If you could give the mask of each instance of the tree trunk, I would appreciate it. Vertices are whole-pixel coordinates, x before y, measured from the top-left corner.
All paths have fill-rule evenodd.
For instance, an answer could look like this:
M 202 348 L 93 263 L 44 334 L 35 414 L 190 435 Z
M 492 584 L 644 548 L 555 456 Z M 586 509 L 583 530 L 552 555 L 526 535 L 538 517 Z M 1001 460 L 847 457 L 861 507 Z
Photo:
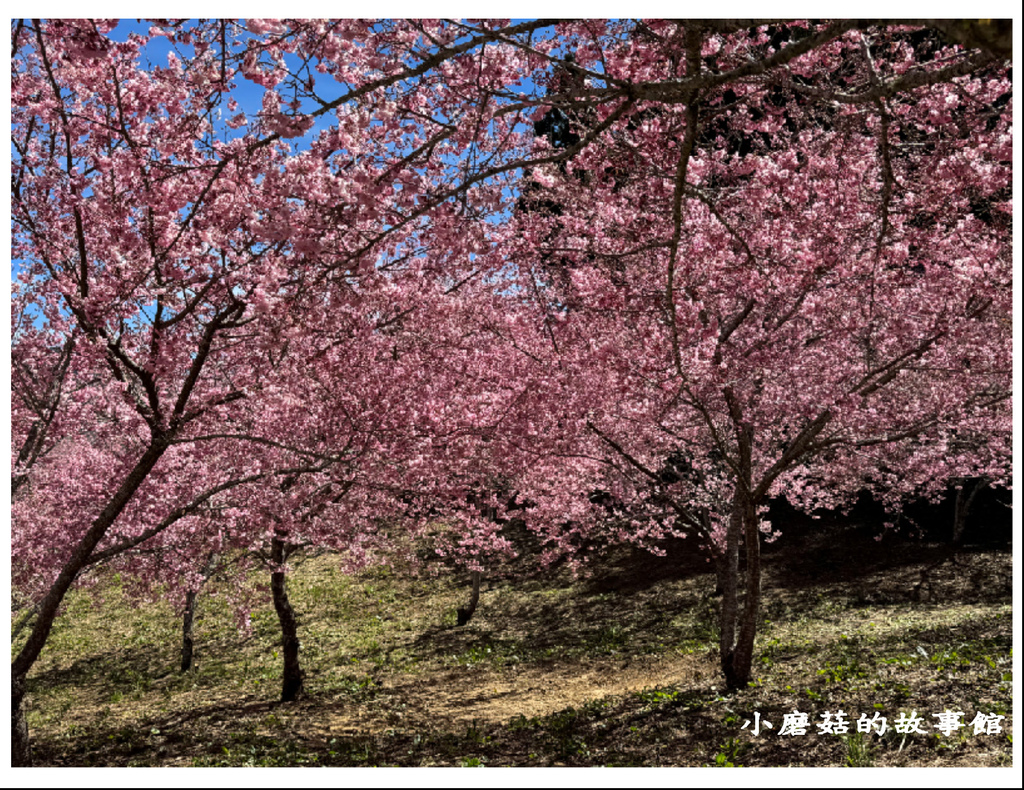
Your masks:
M 303 675 L 299 661 L 299 640 L 297 634 L 297 621 L 287 596 L 285 574 L 283 569 L 271 573 L 271 587 L 274 604 L 282 630 L 283 676 L 281 702 L 287 702 L 296 700 L 303 690 Z M 285 542 L 283 538 L 276 535 L 272 538 L 272 562 L 280 568 L 286 560 Z
M 183 634 L 181 656 L 181 672 L 186 672 L 191 669 L 193 660 L 193 650 L 194 646 L 193 635 L 193 624 L 195 609 L 195 602 L 199 591 L 189 591 L 186 595 L 185 611 L 183 617 Z
M 466 625 L 472 617 L 478 604 L 479 598 L 481 575 L 480 571 L 472 571 L 471 575 L 472 587 L 470 597 L 467 606 L 457 609 L 457 625 L 460 626 Z
M 752 660 L 760 602 L 761 582 L 760 549 L 760 535 L 756 510 L 748 504 L 742 514 L 746 555 L 745 584 L 742 615 L 739 624 L 739 631 L 731 658 L 731 666 L 726 673 L 727 686 L 734 689 L 745 687 L 751 680 Z
M 193 628 L 196 601 L 199 593 L 212 574 L 216 566 L 216 552 L 210 552 L 203 566 L 201 582 L 198 588 L 194 591 L 190 590 L 186 595 L 182 631 L 181 672 L 188 672 L 193 667 L 193 653 L 194 649 Z
M 25 685 L 24 678 L 12 677 L 11 697 L 12 719 L 11 767 L 27 767 L 32 765 L 29 735 L 24 708 Z
M 71 556 L 39 605 L 39 612 L 27 641 L 12 663 L 12 759 L 14 765 L 31 765 L 28 730 L 22 706 L 27 676 L 45 645 L 63 599 L 80 572 L 87 566 L 90 556 L 170 444 L 170 434 L 155 438 L 77 545 Z
M 756 493 L 752 483 L 753 428 L 743 417 L 739 401 L 730 389 L 726 387 L 725 396 L 735 428 L 737 447 L 737 476 L 727 535 L 725 566 L 722 576 L 725 584 L 721 606 L 721 623 L 720 660 L 727 687 L 734 690 L 745 687 L 750 682 L 753 650 L 760 599 L 760 536 L 758 525 Z M 739 549 L 741 540 L 745 546 L 744 590 L 741 613 L 739 609 Z
M 743 688 L 750 682 L 753 651 L 760 600 L 761 575 L 760 556 L 760 536 L 755 508 L 738 496 L 731 516 L 727 539 L 727 547 L 718 576 L 723 589 L 720 613 L 720 659 L 727 686 L 731 689 Z M 739 568 L 739 546 L 742 539 L 745 549 L 745 570 L 741 584 Z M 742 608 L 738 591 L 743 587 Z
M 958 553 L 963 543 L 967 518 L 976 495 L 989 483 L 986 476 L 963 481 L 961 488 L 957 492 L 955 502 L 952 540 L 948 545 L 939 560 L 922 569 L 919 574 L 919 580 L 912 589 L 911 599 L 918 602 L 927 601 L 932 594 L 931 573 L 949 561 L 956 565 Z
M 955 502 L 952 544 L 958 548 L 963 542 L 966 521 L 975 498 L 988 482 L 984 476 L 970 481 L 965 481 L 963 486 L 958 490 Z
M 735 637 L 738 606 L 739 569 L 738 564 L 740 537 L 742 533 L 741 513 L 735 507 L 730 515 L 725 552 L 719 563 L 718 581 L 721 588 L 720 615 L 720 663 L 727 682 L 731 676 L 732 659 Z

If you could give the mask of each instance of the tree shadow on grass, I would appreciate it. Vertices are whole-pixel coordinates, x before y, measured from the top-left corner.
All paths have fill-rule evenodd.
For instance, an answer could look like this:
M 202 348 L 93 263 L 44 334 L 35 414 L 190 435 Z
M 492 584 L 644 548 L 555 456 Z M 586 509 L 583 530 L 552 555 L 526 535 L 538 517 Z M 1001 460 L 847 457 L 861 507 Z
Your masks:
M 73 733 L 70 739 L 53 738 L 33 743 L 34 759 L 37 765 L 85 765 L 112 766 L 125 765 L 141 756 L 147 764 L 170 752 L 191 754 L 209 752 L 222 737 L 212 731 L 222 722 L 228 723 L 230 731 L 246 720 L 254 721 L 281 706 L 277 701 L 238 701 L 226 703 L 216 702 L 186 710 L 179 710 L 146 717 L 144 727 L 137 724 L 95 723 Z
M 766 518 L 782 535 L 772 543 L 762 542 L 761 552 L 766 581 L 775 588 L 800 589 L 834 584 L 855 586 L 865 578 L 935 564 L 945 560 L 954 563 L 939 573 L 946 575 L 956 568 L 950 543 L 941 536 L 951 528 L 951 503 L 918 503 L 908 508 L 909 515 L 899 530 L 887 529 L 882 525 L 891 518 L 870 497 L 864 496 L 849 513 L 821 512 L 816 517 L 798 511 L 783 500 L 773 501 Z M 702 577 L 707 590 L 715 588 L 714 566 L 692 540 L 673 539 L 658 544 L 662 557 L 641 549 L 615 549 L 595 564 L 596 570 L 585 583 L 586 592 L 632 595 L 671 580 L 689 580 Z M 992 492 L 974 512 L 968 531 L 972 544 L 959 547 L 955 560 L 965 559 L 969 567 L 971 557 L 979 552 L 997 550 L 1011 552 L 1010 511 L 1000 504 L 999 492 Z M 1007 594 L 1009 579 L 998 576 L 987 581 L 976 581 L 972 586 L 985 589 L 972 591 L 969 584 L 961 591 L 967 601 L 997 599 Z M 746 561 L 741 551 L 741 569 Z M 976 568 L 968 572 L 978 577 Z
M 143 679 L 150 681 L 161 679 L 174 674 L 173 665 L 166 655 L 160 654 L 152 648 L 139 646 L 134 648 L 120 648 L 108 654 L 88 656 L 77 659 L 69 665 L 56 667 L 32 672 L 27 682 L 29 694 L 35 694 L 60 685 L 84 689 L 101 688 L 108 690 L 139 683 Z

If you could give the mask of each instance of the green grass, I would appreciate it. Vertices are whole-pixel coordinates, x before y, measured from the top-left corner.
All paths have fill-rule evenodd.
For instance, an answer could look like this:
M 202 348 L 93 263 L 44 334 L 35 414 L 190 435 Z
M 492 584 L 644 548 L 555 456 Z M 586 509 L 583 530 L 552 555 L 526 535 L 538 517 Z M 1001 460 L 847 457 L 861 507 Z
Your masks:
M 321 766 L 682 765 L 728 767 L 767 765 L 1004 765 L 1012 758 L 1011 612 L 1009 592 L 973 597 L 952 572 L 942 607 L 898 599 L 895 586 L 871 604 L 861 588 L 889 584 L 889 577 L 856 577 L 823 585 L 787 586 L 785 576 L 767 563 L 764 617 L 756 646 L 753 681 L 747 689 L 726 694 L 717 668 L 717 598 L 709 594 L 710 573 L 656 577 L 620 558 L 595 577 L 550 576 L 518 584 L 499 580 L 485 587 L 477 614 L 467 627 L 453 628 L 454 612 L 468 592 L 464 580 L 377 569 L 350 578 L 327 556 L 300 563 L 288 582 L 299 621 L 307 695 L 297 703 L 280 705 L 281 662 L 277 618 L 255 578 L 251 634 L 239 633 L 234 612 L 215 580 L 199 598 L 196 623 L 196 666 L 186 674 L 177 671 L 181 621 L 164 602 L 131 607 L 119 577 L 102 578 L 93 590 L 73 593 L 29 682 L 29 723 L 38 760 L 49 765 Z M 1003 735 L 910 736 L 817 733 L 814 724 L 825 710 L 895 716 L 913 710 L 924 716 L 946 709 L 1004 713 Z M 776 727 L 794 708 L 810 714 L 811 733 L 788 741 L 765 729 L 757 738 L 741 726 L 757 712 Z M 1009 554 L 976 556 L 976 569 L 1003 573 Z M 616 587 L 636 579 L 627 593 Z

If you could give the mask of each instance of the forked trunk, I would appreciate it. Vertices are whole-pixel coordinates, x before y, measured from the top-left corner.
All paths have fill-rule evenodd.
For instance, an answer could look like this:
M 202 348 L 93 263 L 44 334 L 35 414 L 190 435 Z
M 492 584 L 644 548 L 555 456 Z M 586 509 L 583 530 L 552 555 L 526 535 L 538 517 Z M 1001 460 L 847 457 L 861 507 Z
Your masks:
M 296 700 L 303 690 L 303 675 L 299 661 L 299 640 L 297 634 L 297 621 L 287 595 L 285 575 L 283 569 L 271 573 L 271 587 L 274 605 L 280 622 L 282 635 L 283 673 L 281 702 L 287 702 Z M 272 540 L 272 550 L 271 555 L 273 563 L 279 567 L 283 566 L 285 559 L 285 541 L 276 535 Z
M 761 574 L 760 557 L 760 537 L 756 508 L 744 492 L 737 491 L 729 523 L 725 555 L 720 562 L 718 577 L 723 588 L 720 612 L 720 662 L 727 686 L 731 689 L 743 688 L 750 682 L 753 652 L 760 601 Z M 739 558 L 741 541 L 745 548 L 745 568 L 741 579 Z M 740 599 L 740 588 L 744 591 Z
M 479 599 L 481 576 L 480 571 L 472 571 L 471 576 L 472 587 L 469 600 L 466 606 L 457 609 L 457 625 L 460 626 L 466 625 L 472 617 L 476 609 Z

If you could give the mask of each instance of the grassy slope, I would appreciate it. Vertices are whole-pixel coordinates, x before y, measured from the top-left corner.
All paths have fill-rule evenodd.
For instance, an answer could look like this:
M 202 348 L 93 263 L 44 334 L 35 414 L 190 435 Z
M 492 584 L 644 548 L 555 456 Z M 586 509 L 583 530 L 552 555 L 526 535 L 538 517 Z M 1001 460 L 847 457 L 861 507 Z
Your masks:
M 73 596 L 30 680 L 30 723 L 39 764 L 68 765 L 1008 765 L 1011 758 L 1011 555 L 1004 551 L 968 552 L 930 574 L 929 583 L 916 591 L 923 569 L 941 555 L 939 545 L 867 541 L 852 533 L 799 538 L 766 557 L 765 620 L 759 634 L 754 684 L 733 695 L 722 690 L 714 648 L 717 632 L 712 576 L 673 547 L 665 560 L 627 551 L 608 558 L 593 576 L 574 580 L 565 572 L 514 584 L 500 581 L 484 589 L 476 617 L 465 629 L 452 627 L 465 590 L 447 578 L 417 578 L 380 568 L 353 578 L 341 574 L 333 557 L 310 558 L 290 578 L 290 595 L 298 613 L 309 695 L 296 704 L 277 705 L 280 679 L 276 618 L 269 603 L 253 613 L 251 637 L 241 636 L 225 598 L 202 595 L 196 627 L 197 668 L 177 673 L 180 620 L 165 604 L 128 608 L 116 579 L 108 580 L 101 605 L 81 593 Z M 851 719 L 879 711 L 893 724 L 900 712 L 917 711 L 927 735 L 847 735 L 820 735 L 815 724 L 824 712 L 841 710 Z M 974 735 L 971 727 L 947 737 L 936 734 L 932 712 L 964 710 L 968 723 L 978 710 L 1006 715 L 1000 735 Z M 806 736 L 778 736 L 784 713 L 807 712 L 812 723 Z M 742 726 L 756 711 L 776 726 L 754 738 Z

